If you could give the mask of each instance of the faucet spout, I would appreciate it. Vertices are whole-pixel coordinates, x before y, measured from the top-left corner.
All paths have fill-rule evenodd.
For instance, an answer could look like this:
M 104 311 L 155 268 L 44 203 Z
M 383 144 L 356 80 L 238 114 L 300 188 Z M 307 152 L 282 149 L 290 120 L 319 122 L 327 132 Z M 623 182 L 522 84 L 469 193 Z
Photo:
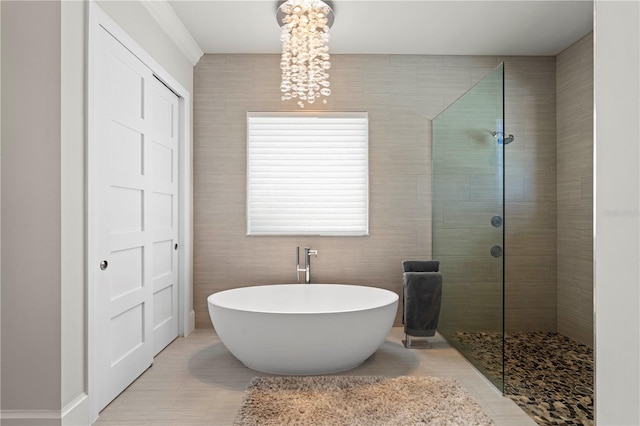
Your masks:
M 311 280 L 311 266 L 310 258 L 311 260 L 311 255 L 313 255 L 317 258 L 318 254 L 318 250 L 309 249 L 311 248 L 307 247 L 303 250 L 305 250 L 305 282 L 306 284 L 310 284 Z

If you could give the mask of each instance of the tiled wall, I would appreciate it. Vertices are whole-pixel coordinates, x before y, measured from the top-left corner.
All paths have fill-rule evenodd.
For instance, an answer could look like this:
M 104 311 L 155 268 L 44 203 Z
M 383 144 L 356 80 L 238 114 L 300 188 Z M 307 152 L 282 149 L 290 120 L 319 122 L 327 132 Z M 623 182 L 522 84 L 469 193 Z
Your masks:
M 522 57 L 509 60 L 505 65 L 505 124 L 506 132 L 514 135 L 514 141 L 505 147 L 505 278 L 506 282 L 505 301 L 505 330 L 556 331 L 556 139 L 555 58 Z
M 318 258 L 312 260 L 314 281 L 370 285 L 401 292 L 403 258 L 431 258 L 431 120 L 505 59 L 507 76 L 507 131 L 517 136 L 507 156 L 507 174 L 515 180 L 507 186 L 507 198 L 513 201 L 507 247 L 511 244 L 514 268 L 506 272 L 516 286 L 512 298 L 527 303 L 527 310 L 519 309 L 510 313 L 514 324 L 527 324 L 531 318 L 539 322 L 534 328 L 555 328 L 555 58 L 516 58 L 383 55 L 333 55 L 331 73 L 332 93 L 323 109 L 341 111 L 368 111 L 370 122 L 370 236 L 364 237 L 246 237 L 245 189 L 246 185 L 246 111 L 298 110 L 296 104 L 279 101 L 279 55 L 204 55 L 194 69 L 194 303 L 197 327 L 211 327 L 205 296 L 218 291 L 239 286 L 295 282 L 295 246 L 309 246 L 319 251 Z M 516 322 L 516 313 L 521 312 L 528 316 Z
M 593 34 L 589 34 L 557 56 L 557 163 L 558 229 L 557 243 L 558 257 L 557 282 L 558 332 L 593 347 L 593 160 Z

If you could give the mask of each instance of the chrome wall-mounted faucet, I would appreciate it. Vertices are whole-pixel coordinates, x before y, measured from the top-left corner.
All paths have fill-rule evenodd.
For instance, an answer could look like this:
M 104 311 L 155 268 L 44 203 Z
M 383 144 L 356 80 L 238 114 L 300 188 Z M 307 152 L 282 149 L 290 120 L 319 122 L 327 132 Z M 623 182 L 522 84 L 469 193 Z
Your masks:
M 311 281 L 310 260 L 311 255 L 313 255 L 317 258 L 318 254 L 317 250 L 310 249 L 309 247 L 304 248 L 305 256 L 305 267 L 300 269 L 300 259 L 299 246 L 297 246 L 297 254 L 296 259 L 297 257 L 296 271 L 298 283 L 300 283 L 299 274 L 301 272 L 305 272 L 305 283 L 309 285 Z
M 311 280 L 310 274 L 310 261 L 311 255 L 314 255 L 317 259 L 318 255 L 318 251 L 316 250 L 312 250 L 309 248 L 305 248 L 305 257 L 306 261 L 305 266 L 306 271 L 305 276 L 305 283 L 310 284 Z

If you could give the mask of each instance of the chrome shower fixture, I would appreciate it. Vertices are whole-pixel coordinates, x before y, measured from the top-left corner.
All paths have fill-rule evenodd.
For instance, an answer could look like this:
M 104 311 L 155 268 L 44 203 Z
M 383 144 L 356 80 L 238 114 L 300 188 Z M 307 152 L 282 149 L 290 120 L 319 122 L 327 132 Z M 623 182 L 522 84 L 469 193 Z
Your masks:
M 513 134 L 509 134 L 505 135 L 502 131 L 495 132 L 497 131 L 492 131 L 491 134 L 496 138 L 498 143 L 501 144 L 505 144 L 505 145 L 510 143 L 513 142 L 514 138 Z

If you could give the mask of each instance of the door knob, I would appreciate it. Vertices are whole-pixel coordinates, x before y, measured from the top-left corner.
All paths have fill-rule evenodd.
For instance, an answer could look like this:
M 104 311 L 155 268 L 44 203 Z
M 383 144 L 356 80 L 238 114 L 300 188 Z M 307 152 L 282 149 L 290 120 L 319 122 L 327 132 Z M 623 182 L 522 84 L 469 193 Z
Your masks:
M 100 262 L 100 269 L 102 270 L 106 270 L 108 266 L 108 261 L 106 260 L 104 260 Z

